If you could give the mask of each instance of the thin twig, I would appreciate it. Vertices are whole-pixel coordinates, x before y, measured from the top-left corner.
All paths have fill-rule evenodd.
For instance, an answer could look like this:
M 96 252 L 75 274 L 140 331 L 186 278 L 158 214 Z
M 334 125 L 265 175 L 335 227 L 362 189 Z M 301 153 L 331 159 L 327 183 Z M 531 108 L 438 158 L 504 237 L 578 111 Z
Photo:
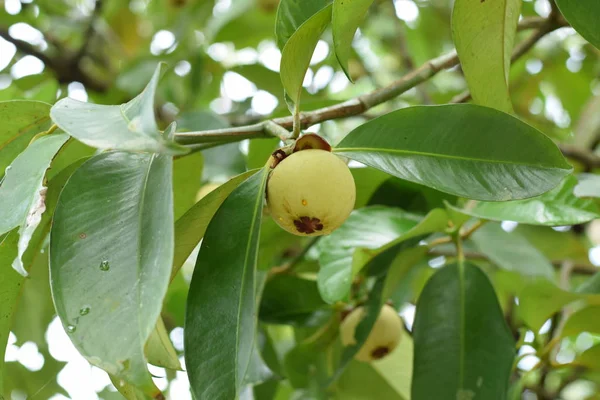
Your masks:
M 306 255 L 314 245 L 316 245 L 321 237 L 317 235 L 317 237 L 312 238 L 310 242 L 303 248 L 301 252 L 294 257 L 290 262 L 279 267 L 272 268 L 269 272 L 269 277 L 279 274 L 283 274 L 284 273 L 288 274 L 292 272 L 300 263 L 304 259 Z
M 336 105 L 315 110 L 310 112 L 300 113 L 300 123 L 302 130 L 324 121 L 359 115 L 372 108 L 393 99 L 411 89 L 428 80 L 439 72 L 456 66 L 459 62 L 456 50 L 428 61 L 420 67 L 387 86 L 357 97 Z M 227 137 L 230 132 L 240 138 L 264 138 L 270 135 L 264 131 L 264 122 L 245 126 L 216 130 L 209 130 L 196 132 L 176 133 L 176 141 L 189 144 L 206 142 L 205 136 L 210 136 L 212 141 L 217 137 Z M 538 28 L 548 23 L 545 18 L 524 19 L 519 24 L 519 30 Z M 271 120 L 275 123 L 289 130 L 293 130 L 294 120 L 292 116 Z
M 465 229 L 460 233 L 460 237 L 462 240 L 466 240 L 486 222 L 482 220 L 478 220 L 469 227 Z M 445 244 L 452 243 L 454 239 L 450 236 L 443 236 L 445 237 L 438 238 L 431 241 L 428 245 L 430 249 L 440 245 Z

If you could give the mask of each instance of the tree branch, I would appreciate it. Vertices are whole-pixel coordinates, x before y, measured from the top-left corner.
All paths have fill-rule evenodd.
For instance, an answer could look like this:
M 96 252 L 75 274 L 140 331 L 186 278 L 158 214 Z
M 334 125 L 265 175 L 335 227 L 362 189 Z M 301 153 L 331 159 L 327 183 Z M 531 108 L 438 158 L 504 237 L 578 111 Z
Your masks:
M 29 43 L 12 37 L 6 28 L 0 26 L 0 37 L 13 44 L 20 53 L 33 56 L 41 60 L 48 68 L 54 72 L 55 76 L 59 83 L 69 83 L 77 81 L 81 83 L 88 89 L 100 92 L 104 92 L 109 89 L 110 85 L 108 82 L 102 82 L 90 75 L 80 67 L 80 61 L 85 55 L 93 34 L 93 26 L 96 19 L 100 14 L 103 0 L 97 0 L 89 25 L 85 33 L 83 44 L 79 50 L 74 53 L 56 43 L 58 57 L 51 57 L 47 54 L 41 51 Z
M 387 86 L 336 105 L 300 114 L 300 122 L 303 129 L 325 121 L 359 115 L 376 106 L 392 99 L 428 80 L 442 70 L 451 68 L 459 64 L 456 50 L 429 61 L 420 67 Z M 225 129 L 178 133 L 175 134 L 176 140 L 183 144 L 195 144 L 218 140 L 235 136 L 240 139 L 270 137 L 265 128 L 265 122 L 255 124 Z M 540 18 L 529 18 L 519 22 L 519 30 L 540 28 L 549 24 L 548 19 Z M 293 126 L 293 116 L 274 119 L 271 121 L 290 131 Z

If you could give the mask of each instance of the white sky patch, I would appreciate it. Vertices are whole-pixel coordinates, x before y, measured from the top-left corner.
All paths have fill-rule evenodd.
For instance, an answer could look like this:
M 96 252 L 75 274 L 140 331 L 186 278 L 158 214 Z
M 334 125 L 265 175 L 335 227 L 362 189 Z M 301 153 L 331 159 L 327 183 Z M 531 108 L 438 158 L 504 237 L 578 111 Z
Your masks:
M 329 53 L 329 47 L 328 43 L 322 40 L 319 40 L 316 46 L 312 56 L 311 58 L 310 65 L 314 65 L 319 63 L 326 59 Z
M 235 53 L 235 60 L 236 64 L 255 64 L 258 60 L 259 54 L 255 49 L 251 48 L 245 48 L 240 50 Z
M 245 139 L 239 143 L 239 149 L 241 153 L 247 156 L 249 152 L 249 146 L 250 142 L 249 139 Z
M 552 323 L 551 319 L 547 319 L 540 329 L 538 333 L 541 334 L 546 334 L 550 329 L 552 325 Z
M 333 79 L 330 81 L 329 88 L 330 93 L 334 94 L 342 91 L 348 86 L 349 82 L 347 78 L 343 72 L 342 72 L 337 71 L 334 75 Z
M 537 14 L 545 18 L 549 16 L 551 12 L 551 6 L 548 0 L 536 0 L 535 4 L 534 5 L 534 9 Z
M 520 370 L 527 371 L 531 370 L 539 361 L 539 358 L 533 355 L 529 355 L 522 358 L 517 365 L 517 366 Z
M 446 261 L 446 259 L 444 256 L 441 256 L 433 258 L 432 259 L 428 261 L 428 263 L 430 267 L 435 269 L 440 268 L 445 265 Z
M 182 327 L 176 327 L 170 332 L 169 337 L 172 342 L 175 349 L 179 351 L 183 351 L 184 347 L 184 331 Z
M 417 5 L 411 0 L 395 0 L 394 4 L 397 17 L 407 22 L 412 22 L 416 21 L 419 15 L 419 10 Z
M 368 167 L 364 164 L 360 162 L 354 160 L 350 160 L 348 164 L 348 167 L 351 168 L 365 168 Z M 424 243 L 426 243 L 425 241 Z
M 8 14 L 12 15 L 16 15 L 20 13 L 21 11 L 21 2 L 18 0 L 5 0 L 4 3 L 5 9 Z
M 234 72 L 229 71 L 224 74 L 222 85 L 222 92 L 231 100 L 240 102 L 254 95 L 257 90 L 255 84 L 242 76 Z
M 192 67 L 190 63 L 186 60 L 183 60 L 176 64 L 174 71 L 178 76 L 183 77 L 187 75 L 191 72 Z
M 534 341 L 535 337 L 534 333 L 531 331 L 527 331 L 524 338 L 524 342 L 528 343 L 532 343 Z
M 588 251 L 588 256 L 591 263 L 596 266 L 600 266 L 600 246 L 595 246 Z
M 220 14 L 226 13 L 232 5 L 232 1 L 230 0 L 218 0 L 213 9 L 213 15 L 216 16 Z
M 329 83 L 332 79 L 334 75 L 334 69 L 330 66 L 322 66 L 316 73 L 313 80 L 313 86 L 317 91 L 325 88 Z
M 175 379 L 171 383 L 169 390 L 169 394 L 171 399 L 184 400 L 193 400 L 190 392 L 190 387 L 188 377 L 186 373 L 181 371 L 177 371 Z M 184 358 L 182 357 L 179 359 L 183 369 L 185 370 L 185 365 Z
M 415 315 L 416 308 L 415 305 L 409 303 L 409 304 L 404 305 L 400 310 L 399 314 L 402 318 L 407 328 L 411 331 L 413 326 Z
M 526 70 L 532 75 L 538 74 L 543 68 L 543 63 L 541 60 L 537 59 L 531 59 L 526 62 Z
M 150 50 L 153 55 L 158 55 L 165 51 L 169 49 L 174 45 L 176 40 L 175 36 L 172 32 L 165 30 L 161 30 L 154 34 L 150 47 Z
M 553 121 L 557 126 L 562 128 L 566 128 L 570 125 L 571 121 L 570 117 L 568 113 L 564 108 L 559 98 L 551 94 L 546 95 L 545 112 L 545 116 L 549 119 Z
M 566 62 L 566 66 L 569 71 L 573 73 L 576 73 L 580 71 L 582 67 L 582 61 L 570 57 Z
M 88 95 L 84 86 L 84 85 L 79 82 L 71 82 L 68 86 L 68 97 L 84 102 L 87 102 L 88 98 Z
M 280 71 L 281 53 L 273 41 L 264 41 L 259 44 L 258 49 L 258 60 L 267 68 L 273 71 L 278 72 Z
M 224 43 L 214 43 L 209 46 L 207 50 L 207 54 L 214 60 L 218 62 L 224 62 L 231 57 L 233 52 L 233 48 Z
M 529 111 L 533 114 L 535 115 L 539 115 L 544 109 L 544 104 L 542 99 L 538 97 L 537 97 L 532 100 L 532 101 L 529 107 Z
M 578 352 L 582 352 L 590 348 L 594 345 L 594 341 L 593 338 L 590 333 L 586 332 L 584 332 L 579 334 L 575 342 L 575 346 Z
M 303 83 L 303 87 L 307 88 L 311 86 L 313 81 L 314 73 L 312 69 L 310 68 L 308 68 L 304 77 Z
M 0 74 L 0 90 L 2 90 L 8 88 L 12 83 L 12 77 L 11 79 L 10 75 L 4 74 Z
M 166 377 L 166 371 L 164 368 L 155 366 L 148 363 L 148 369 L 150 373 L 153 377 L 153 380 L 156 386 L 162 391 L 163 391 L 168 387 L 169 383 Z
M 274 96 L 267 92 L 262 90 L 259 90 L 252 99 L 251 105 L 253 110 L 259 114 L 264 115 L 268 115 L 272 113 L 278 105 L 278 99 Z
M 210 109 L 219 114 L 223 114 L 227 113 L 231 111 L 233 105 L 231 99 L 223 97 L 219 97 L 219 98 L 212 100 L 210 104 Z
M 0 72 L 4 69 L 9 65 L 16 53 L 16 47 L 11 43 L 0 37 Z
M 25 23 L 17 23 L 10 26 L 9 31 L 10 36 L 16 39 L 24 41 L 36 46 L 43 46 L 47 43 L 45 43 L 43 34 L 41 32 L 30 25 Z
M 19 60 L 12 66 L 11 70 L 11 74 L 14 79 L 18 79 L 27 76 L 32 75 L 39 74 L 43 72 L 45 67 L 44 63 L 36 57 L 28 55 Z
M 42 369 L 44 365 L 45 360 L 43 355 L 38 351 L 37 345 L 33 342 L 25 342 L 20 348 L 18 354 L 18 361 L 30 371 L 38 371 Z

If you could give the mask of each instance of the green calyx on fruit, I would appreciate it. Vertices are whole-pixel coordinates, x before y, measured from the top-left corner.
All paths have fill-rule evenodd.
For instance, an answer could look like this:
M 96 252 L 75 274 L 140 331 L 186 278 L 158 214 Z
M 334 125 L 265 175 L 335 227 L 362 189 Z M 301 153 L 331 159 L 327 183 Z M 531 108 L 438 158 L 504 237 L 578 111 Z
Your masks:
M 271 172 L 267 185 L 267 203 L 271 215 L 278 225 L 290 233 L 301 236 L 317 236 L 329 234 L 343 223 L 354 208 L 356 193 L 354 179 L 347 165 L 338 157 L 329 151 L 310 149 L 296 152 L 289 155 L 279 162 Z
M 398 314 L 394 308 L 386 304 L 382 308 L 378 317 L 367 339 L 353 358 L 365 362 L 370 362 L 381 359 L 390 353 L 398 346 L 404 329 L 403 324 Z M 365 312 L 364 307 L 358 307 L 344 318 L 340 327 L 341 339 L 344 346 L 348 346 L 356 344 L 355 333 L 356 328 L 364 316 Z

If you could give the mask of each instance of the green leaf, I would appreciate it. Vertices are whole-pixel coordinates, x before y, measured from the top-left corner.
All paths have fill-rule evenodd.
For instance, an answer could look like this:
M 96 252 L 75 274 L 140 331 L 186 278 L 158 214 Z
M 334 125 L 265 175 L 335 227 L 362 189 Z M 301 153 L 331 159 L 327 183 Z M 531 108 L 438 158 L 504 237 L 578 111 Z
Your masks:
M 556 0 L 556 3 L 565 18 L 578 33 L 598 49 L 600 49 L 600 29 L 598 23 L 598 15 L 600 15 L 600 3 L 595 0 Z
M 281 79 L 286 93 L 295 105 L 298 107 L 302 90 L 303 81 L 315 48 L 320 37 L 331 20 L 332 6 L 328 5 L 322 9 L 307 20 L 298 28 L 286 43 L 282 51 L 280 70 Z
M 0 129 L 0 181 L 5 172 L 5 169 L 10 165 L 14 158 L 26 148 L 35 135 L 47 130 L 50 126 L 50 105 L 42 102 L 16 100 L 12 101 L 0 102 L 0 121 L 2 121 L 2 126 Z
M 32 236 L 40 222 L 45 209 L 45 202 L 46 188 L 43 183 L 46 172 L 56 154 L 68 139 L 68 135 L 58 134 L 44 136 L 36 140 L 22 153 L 11 164 L 0 186 L 0 224 L 0 235 L 19 227 L 19 233 L 18 254 L 12 265 L 15 270 L 24 276 L 28 275 L 22 264 L 22 257 L 28 246 Z
M 171 277 L 172 280 L 203 237 L 211 220 L 221 205 L 234 189 L 252 175 L 259 170 L 252 170 L 237 176 L 212 191 L 199 201 L 180 218 L 175 222 L 175 252 Z
M 259 317 L 261 321 L 269 323 L 280 324 L 292 324 L 295 322 L 301 322 L 310 317 L 312 313 L 327 306 L 321 298 L 315 281 L 300 278 L 292 275 L 279 274 L 267 281 L 263 294 L 260 309 Z
M 108 152 L 99 155 L 84 163 L 72 176 L 61 194 L 55 214 L 51 234 L 50 264 L 52 292 L 57 312 L 75 347 L 93 364 L 137 387 L 152 397 L 159 394 L 147 370 L 143 352 L 144 346 L 158 319 L 168 284 L 173 260 L 173 234 L 172 161 L 170 157 L 138 153 Z M 113 335 L 118 331 L 118 341 Z
M 148 400 L 149 398 L 143 392 L 127 382 L 112 375 L 109 375 L 111 381 L 118 391 L 125 399 L 130 400 Z
M 412 389 L 412 400 L 438 399 L 443 400 L 470 399 L 475 398 L 505 400 L 511 367 L 515 354 L 515 344 L 510 331 L 505 321 L 493 288 L 486 275 L 479 268 L 467 263 L 462 266 L 455 264 L 444 267 L 432 276 L 419 297 L 413 329 L 413 337 L 415 349 Z
M 526 325 L 531 328 L 534 332 L 538 332 L 547 319 L 566 305 L 581 298 L 581 295 L 563 290 L 558 287 L 549 281 L 544 279 L 537 279 L 532 281 L 528 281 L 524 286 L 517 290 L 517 295 L 519 300 L 518 311 L 519 318 L 522 318 Z M 514 288 L 515 284 L 513 279 L 512 285 Z
M 572 176 L 568 176 L 561 184 L 549 192 L 537 197 L 529 199 L 504 203 L 484 202 L 478 202 L 471 208 L 463 209 L 459 212 L 479 218 L 501 221 L 508 220 L 526 224 L 552 226 L 571 225 L 584 223 L 596 218 L 600 218 L 600 208 L 593 200 L 577 198 L 574 194 L 574 190 L 577 180 Z
M 581 198 L 591 197 L 596 198 L 600 198 L 600 176 L 598 175 L 587 173 L 582 173 L 577 176 L 578 182 L 573 191 L 574 195 Z
M 499 267 L 509 271 L 513 271 L 524 275 L 545 277 L 550 280 L 554 280 L 554 269 L 551 263 L 534 247 L 528 242 L 526 238 L 516 232 L 506 232 L 497 224 L 488 223 L 476 231 L 471 238 L 480 252 L 486 256 Z
M 348 295 L 352 282 L 352 278 L 359 271 L 353 271 L 352 259 L 356 248 L 371 249 L 376 249 L 396 239 L 417 225 L 421 218 L 417 216 L 398 209 L 378 206 L 374 206 L 353 211 L 344 224 L 330 235 L 324 237 L 318 242 L 320 270 L 317 277 L 317 281 L 320 293 L 324 300 L 331 304 L 342 299 Z
M 171 342 L 162 318 L 159 318 L 155 327 L 151 333 L 145 345 L 145 354 L 149 363 L 153 365 L 174 370 L 182 370 L 177 353 Z
M 350 170 L 353 176 L 356 186 L 356 191 L 355 210 L 366 206 L 371 198 L 377 190 L 386 180 L 390 179 L 389 175 L 379 170 L 368 167 L 364 168 L 351 168 Z
M 455 105 L 411 107 L 392 112 L 362 125 L 347 135 L 334 151 L 340 154 L 406 180 L 422 184 L 447 193 L 478 200 L 503 201 L 526 198 L 539 195 L 555 187 L 572 169 L 554 143 L 542 133 L 513 117 L 493 109 L 469 104 Z
M 335 53 L 340 64 L 344 72 L 350 81 L 353 81 L 348 70 L 348 60 L 350 56 L 354 36 L 359 26 L 363 21 L 369 8 L 374 0 L 334 0 L 333 4 L 332 19 L 332 29 Z
M 512 48 L 514 44 L 521 5 L 521 0 L 501 0 L 497 1 L 465 0 L 455 0 L 452 17 L 452 28 L 453 38 L 465 77 L 475 103 L 510 113 L 513 111 L 508 87 Z
M 0 235 L 0 282 L 3 282 L 0 286 L 0 397 L 4 392 L 4 367 L 5 353 L 12 320 L 15 311 L 17 307 L 17 302 L 24 279 L 24 278 L 9 266 L 15 258 L 17 254 L 18 232 L 15 230 L 4 235 Z
M 574 364 L 586 367 L 593 370 L 597 370 L 600 366 L 600 344 L 597 344 L 592 347 L 588 349 L 581 354 L 575 359 Z
M 592 305 L 581 309 L 570 315 L 561 332 L 561 337 L 567 337 L 576 335 L 582 332 L 588 332 L 594 334 L 600 334 L 600 319 L 598 319 L 598 315 L 600 315 L 600 306 L 596 305 Z
M 281 0 L 278 7 L 276 19 L 275 33 L 277 38 L 277 43 L 280 49 L 283 50 L 287 42 L 300 27 L 309 19 L 331 3 L 331 0 Z
M 225 400 L 235 399 L 243 387 L 243 379 L 248 369 L 254 342 L 256 325 L 255 278 L 261 217 L 268 169 L 264 168 L 262 172 L 249 177 L 228 196 L 210 222 L 201 246 L 191 283 L 187 302 L 185 332 L 186 364 L 193 393 L 196 399 Z
M 203 171 L 203 154 L 199 152 L 187 156 L 175 159 L 173 165 L 174 210 L 175 221 L 177 220 L 196 203 L 197 193 L 201 186 L 202 175 Z
M 352 263 L 352 271 L 355 273 L 359 271 L 377 255 L 394 246 L 404 241 L 414 237 L 437 232 L 443 232 L 447 226 L 448 222 L 448 215 L 445 210 L 439 209 L 434 209 L 425 216 L 418 224 L 402 234 L 397 238 L 379 248 L 372 250 L 361 248 L 355 251 Z
M 161 74 L 162 64 L 157 67 L 151 80 L 142 93 L 127 103 L 120 105 L 99 105 L 82 102 L 69 98 L 62 99 L 53 106 L 50 113 L 53 121 L 63 130 L 87 145 L 100 149 L 112 149 L 134 151 L 141 151 L 170 154 L 185 154 L 188 150 L 180 145 L 163 138 L 156 124 L 154 112 L 154 101 L 156 89 Z
M 397 400 L 410 400 L 410 388 L 412 373 L 413 344 L 412 339 L 408 333 L 404 333 L 397 348 L 391 353 L 382 359 L 369 363 L 365 363 L 357 361 L 352 361 L 337 381 L 334 398 L 338 400 L 370 400 L 374 399 Z

